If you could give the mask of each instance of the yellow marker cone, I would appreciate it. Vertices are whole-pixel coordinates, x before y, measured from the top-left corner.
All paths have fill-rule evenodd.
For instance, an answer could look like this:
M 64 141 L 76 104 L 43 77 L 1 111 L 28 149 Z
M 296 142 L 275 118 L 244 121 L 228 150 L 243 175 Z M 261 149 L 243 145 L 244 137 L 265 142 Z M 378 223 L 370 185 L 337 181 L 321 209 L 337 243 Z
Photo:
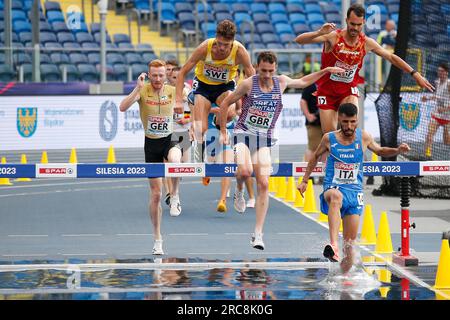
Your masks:
M 114 149 L 112 145 L 109 148 L 107 160 L 107 163 L 112 163 L 110 164 L 116 163 L 116 159 Z
M 22 154 L 21 157 L 21 164 L 27 164 L 27 159 L 25 154 Z M 21 182 L 31 181 L 31 179 L 30 178 L 26 178 L 23 177 L 15 179 L 15 181 L 23 181 Z
M 435 294 L 436 300 L 450 300 L 450 290 L 439 290 L 434 292 L 436 293 Z
M 303 198 L 297 188 L 295 194 L 295 199 L 294 206 L 295 208 L 304 207 L 304 198 Z M 299 185 L 302 181 L 303 177 L 301 175 L 298 179 L 298 183 Z
M 341 221 L 339 231 L 342 232 L 343 232 L 343 221 L 341 218 Z
M 318 217 L 318 221 L 321 222 L 328 222 L 328 215 L 325 214 L 321 212 L 320 213 Z
M 286 178 L 284 177 L 278 177 L 278 188 L 275 196 L 281 199 L 284 199 L 286 196 L 287 189 L 286 182 Z
M 41 158 L 41 159 L 40 163 L 42 164 L 46 164 L 48 163 L 48 159 L 47 152 L 45 151 L 43 151 Z
M 387 295 L 390 290 L 390 287 L 380 287 L 379 290 L 380 294 L 382 298 L 387 298 Z
M 12 183 L 11 183 L 9 178 L 0 178 L 0 185 L 12 185 Z M 7 162 L 6 163 L 6 159 L 7 158 L 3 157 L 1 159 L 1 164 L 6 164 Z
M 450 252 L 449 241 L 444 235 L 441 244 L 441 248 L 439 260 L 436 275 L 435 284 L 434 288 L 439 289 L 450 289 Z
M 276 184 L 276 177 L 269 177 L 269 192 L 273 192 L 272 193 L 277 191 Z
M 307 188 L 304 194 L 305 196 L 304 205 L 304 209 L 302 210 L 306 213 L 319 213 L 319 212 L 316 206 L 315 196 L 312 181 L 313 180 L 309 179 Z
M 371 161 L 374 162 L 378 162 L 378 160 L 379 160 L 377 155 L 373 152 L 372 151 Z
M 77 149 L 73 148 L 72 147 L 69 161 L 69 163 L 76 164 L 77 162 L 77 155 L 76 150 Z
M 393 252 L 393 248 L 392 243 L 388 220 L 386 211 L 383 211 L 381 214 L 376 243 L 375 252 L 381 254 L 389 254 Z
M 364 213 L 362 227 L 361 238 L 359 244 L 364 245 L 375 245 L 376 243 L 376 234 L 375 227 L 373 219 L 372 211 L 372 207 L 370 204 L 366 204 L 364 209 Z
M 290 176 L 292 177 L 288 177 L 288 181 L 285 200 L 287 202 L 294 202 L 295 200 L 295 193 L 297 190 L 294 177 Z

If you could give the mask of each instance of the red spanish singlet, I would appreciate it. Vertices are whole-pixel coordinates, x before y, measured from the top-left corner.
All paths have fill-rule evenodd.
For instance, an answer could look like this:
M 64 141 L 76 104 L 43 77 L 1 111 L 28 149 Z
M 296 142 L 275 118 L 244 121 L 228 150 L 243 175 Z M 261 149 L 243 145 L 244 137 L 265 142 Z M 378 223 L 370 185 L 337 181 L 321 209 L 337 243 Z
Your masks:
M 357 44 L 353 46 L 346 44 L 343 34 L 343 30 L 336 30 L 337 36 L 337 40 L 334 46 L 330 52 L 325 52 L 325 46 L 324 46 L 321 59 L 322 63 L 322 69 L 328 67 L 340 67 L 346 71 L 342 74 L 326 74 L 316 82 L 318 87 L 316 94 L 318 107 L 322 109 L 332 109 L 337 111 L 341 101 L 346 97 L 352 95 L 359 97 L 358 84 L 364 83 L 364 79 L 359 74 L 366 53 L 365 48 L 366 38 L 364 34 L 360 34 Z

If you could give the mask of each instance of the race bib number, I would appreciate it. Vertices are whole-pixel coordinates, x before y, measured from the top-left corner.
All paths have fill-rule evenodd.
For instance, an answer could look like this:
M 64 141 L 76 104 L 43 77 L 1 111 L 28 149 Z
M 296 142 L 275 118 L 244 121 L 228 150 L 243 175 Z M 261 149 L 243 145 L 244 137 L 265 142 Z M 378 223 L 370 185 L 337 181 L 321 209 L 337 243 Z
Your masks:
M 213 81 L 225 83 L 227 83 L 229 78 L 229 70 L 225 68 L 218 67 L 206 64 L 204 64 L 203 73 L 204 76 L 209 79 Z
M 193 78 L 192 85 L 192 91 L 195 91 L 197 89 L 198 85 L 198 80 L 194 79 Z
M 317 104 L 320 105 L 326 105 L 327 103 L 327 101 L 326 96 L 318 96 L 317 99 L 318 99 Z
M 357 70 L 358 66 L 359 65 L 349 65 L 340 61 L 336 61 L 335 67 L 339 67 L 345 70 L 343 73 L 337 74 L 331 74 L 330 79 L 334 81 L 347 83 L 351 83 L 353 80 Z
M 165 116 L 149 116 L 148 118 L 147 125 L 147 129 L 146 134 L 151 135 L 162 137 L 168 136 L 168 135 L 172 133 L 172 121 L 171 117 Z
M 249 110 L 246 117 L 245 124 L 252 127 L 257 129 L 259 131 L 265 131 L 269 130 L 270 127 L 272 122 L 273 117 L 273 113 L 271 112 L 264 111 L 254 108 L 249 108 Z
M 348 164 L 340 162 L 336 162 L 334 165 L 334 172 L 333 183 L 340 184 L 356 184 L 357 182 L 357 176 L 359 168 L 359 164 L 358 163 L 354 163 Z

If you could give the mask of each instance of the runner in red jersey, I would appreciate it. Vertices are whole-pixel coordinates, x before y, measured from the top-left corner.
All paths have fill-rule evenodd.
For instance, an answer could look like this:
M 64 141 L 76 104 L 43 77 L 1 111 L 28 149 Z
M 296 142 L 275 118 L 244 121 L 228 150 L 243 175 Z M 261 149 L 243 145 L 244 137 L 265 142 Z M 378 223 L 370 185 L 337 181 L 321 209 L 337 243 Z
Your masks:
M 362 66 L 364 57 L 366 53 L 371 51 L 387 60 L 392 64 L 405 72 L 410 73 L 420 87 L 424 88 L 432 92 L 435 90 L 433 86 L 407 63 L 403 59 L 381 47 L 375 40 L 365 36 L 362 31 L 365 21 L 365 9 L 359 4 L 354 4 L 348 8 L 346 22 L 348 27 L 343 30 L 336 30 L 336 26 L 331 23 L 325 23 L 319 30 L 300 34 L 295 40 L 298 44 L 317 43 L 324 43 L 322 57 L 322 68 L 334 66 L 347 70 L 341 74 L 326 75 L 317 82 L 318 88 L 316 93 L 320 115 L 322 131 L 325 133 L 337 130 L 337 112 L 338 108 L 341 104 L 348 103 L 358 105 L 358 100 L 359 94 L 357 85 L 364 82 L 363 78 L 359 76 L 359 72 Z

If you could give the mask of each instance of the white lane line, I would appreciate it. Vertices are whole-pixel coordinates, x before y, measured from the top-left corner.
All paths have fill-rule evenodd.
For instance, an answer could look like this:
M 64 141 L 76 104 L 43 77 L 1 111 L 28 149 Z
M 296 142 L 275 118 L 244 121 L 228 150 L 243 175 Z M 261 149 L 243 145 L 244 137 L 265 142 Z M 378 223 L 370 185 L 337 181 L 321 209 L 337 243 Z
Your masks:
M 125 234 L 116 234 L 116 236 L 153 236 L 153 234 L 127 234 L 123 233 Z
M 259 255 L 263 254 L 264 255 L 276 254 L 289 255 L 292 253 L 290 252 L 268 252 L 263 251 L 259 252 L 249 252 L 246 254 L 255 255 Z
M 103 235 L 101 234 L 63 234 L 60 236 L 65 237 L 99 237 Z
M 210 252 L 188 252 L 187 255 L 231 255 L 231 253 L 226 253 Z
M 170 236 L 207 236 L 210 234 L 206 233 L 193 233 L 189 234 L 177 233 L 173 233 L 171 234 L 167 234 Z
M 145 252 L 141 253 L 125 253 L 122 255 L 127 256 L 137 256 L 148 255 L 152 255 L 152 252 Z
M 5 254 L 1 256 L 5 257 L 41 257 L 48 256 L 48 254 Z
M 317 235 L 317 233 L 311 232 L 280 232 L 276 234 L 283 235 Z
M 60 253 L 60 255 L 65 256 L 105 256 L 108 254 L 106 253 Z
M 35 234 L 35 235 L 19 234 L 13 234 L 11 235 L 6 235 L 9 237 L 49 237 L 49 235 L 41 235 Z
M 243 236 L 245 235 L 246 236 L 250 235 L 250 233 L 225 233 L 225 235 L 236 236 L 234 235 Z

